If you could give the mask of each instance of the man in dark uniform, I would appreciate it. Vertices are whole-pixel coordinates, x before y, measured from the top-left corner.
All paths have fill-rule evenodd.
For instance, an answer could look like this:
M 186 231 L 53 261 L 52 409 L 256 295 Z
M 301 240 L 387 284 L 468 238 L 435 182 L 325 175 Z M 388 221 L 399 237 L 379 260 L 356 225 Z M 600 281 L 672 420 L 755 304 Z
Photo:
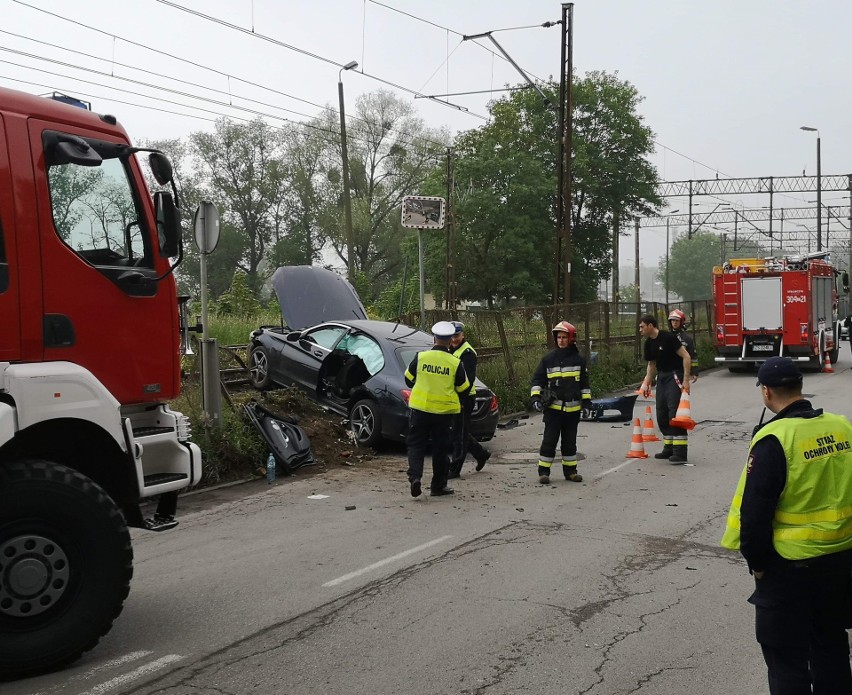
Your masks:
M 671 426 L 669 421 L 676 416 L 682 392 L 690 393 L 691 356 L 676 335 L 659 329 L 656 317 L 650 314 L 641 316 L 638 329 L 646 339 L 644 346 L 644 358 L 648 363 L 645 379 L 639 389 L 645 397 L 649 397 L 655 374 L 657 379 L 656 400 L 656 409 L 658 424 L 663 435 L 664 446 L 662 451 L 654 456 L 659 459 L 669 459 L 671 463 L 682 464 L 687 462 L 688 434 L 686 429 Z
M 464 331 L 464 323 L 457 321 L 452 321 L 455 331 L 451 345 L 452 354 L 459 358 L 465 368 L 465 372 L 470 383 L 470 389 L 465 393 L 460 395 L 462 411 L 455 419 L 453 426 L 453 434 L 454 446 L 449 475 L 451 479 L 459 477 L 467 454 L 471 453 L 476 461 L 476 471 L 482 470 L 491 455 L 473 436 L 470 431 L 470 422 L 475 403 L 474 397 L 476 392 L 475 383 L 477 368 L 477 353 L 466 339 Z
M 670 331 L 677 336 L 681 343 L 687 350 L 692 360 L 691 369 L 691 380 L 693 384 L 698 379 L 699 367 L 698 356 L 693 336 L 686 332 L 686 316 L 683 311 L 676 309 L 669 312 L 668 321 Z
M 776 415 L 769 422 L 756 426 L 747 459 L 732 503 L 721 545 L 741 552 L 755 580 L 755 591 L 748 600 L 756 607 L 756 635 L 767 665 L 771 695 L 852 694 L 847 628 L 851 626 L 852 600 L 852 513 L 852 426 L 844 416 L 826 413 L 802 398 L 802 374 L 789 358 L 771 357 L 760 368 L 757 375 L 764 406 Z
M 572 482 L 582 482 L 583 478 L 577 469 L 577 432 L 582 410 L 589 408 L 591 403 L 589 376 L 585 361 L 576 345 L 576 328 L 566 321 L 560 321 L 552 330 L 557 347 L 543 357 L 531 380 L 532 407 L 543 414 L 544 431 L 540 447 L 538 466 L 539 482 L 544 485 L 549 484 L 551 468 L 555 458 L 557 442 L 560 442 L 562 467 L 565 479 Z
M 409 399 L 410 419 L 407 439 L 410 491 L 413 497 L 420 496 L 426 448 L 431 437 L 433 475 L 430 486 L 431 494 L 437 496 L 453 494 L 453 489 L 446 486 L 449 470 L 449 454 L 452 446 L 451 437 L 451 428 L 454 415 L 461 412 L 459 395 L 467 391 L 469 384 L 464 368 L 459 359 L 451 354 L 449 348 L 455 329 L 451 322 L 442 321 L 433 325 L 434 347 L 416 354 L 405 373 L 405 382 L 412 389 Z

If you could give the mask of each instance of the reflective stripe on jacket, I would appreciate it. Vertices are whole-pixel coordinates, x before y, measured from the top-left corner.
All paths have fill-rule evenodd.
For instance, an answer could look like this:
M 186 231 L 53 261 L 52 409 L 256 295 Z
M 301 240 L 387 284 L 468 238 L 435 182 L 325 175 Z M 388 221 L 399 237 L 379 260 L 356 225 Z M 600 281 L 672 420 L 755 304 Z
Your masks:
M 531 397 L 542 397 L 543 389 L 548 389 L 551 398 L 545 401 L 546 407 L 563 412 L 576 412 L 580 410 L 582 401 L 591 401 L 589 376 L 585 361 L 575 344 L 565 348 L 558 348 L 548 353 L 543 357 L 532 378 L 531 387 Z
M 470 383 L 470 389 L 467 395 L 474 396 L 476 392 L 475 383 L 477 354 L 474 348 L 466 340 L 456 348 L 452 353 L 454 356 L 459 358 L 465 365 L 466 374 Z M 469 366 L 470 358 L 463 357 L 468 349 L 472 354 L 473 370 Z
M 465 392 L 470 385 L 459 359 L 444 349 L 435 348 L 417 353 L 405 373 L 406 379 L 413 384 L 409 402 L 409 408 L 436 414 L 453 414 L 461 412 L 459 394 Z
M 766 436 L 775 435 L 784 450 L 787 464 L 787 482 L 778 502 L 773 523 L 773 544 L 779 555 L 788 560 L 799 560 L 817 557 L 852 549 L 852 441 L 852 426 L 844 416 L 824 413 L 814 418 L 784 418 L 768 423 L 753 438 L 749 449 Z M 721 542 L 723 547 L 736 550 L 740 548 L 740 509 L 748 471 L 748 463 L 743 470 L 727 518 L 726 529 Z

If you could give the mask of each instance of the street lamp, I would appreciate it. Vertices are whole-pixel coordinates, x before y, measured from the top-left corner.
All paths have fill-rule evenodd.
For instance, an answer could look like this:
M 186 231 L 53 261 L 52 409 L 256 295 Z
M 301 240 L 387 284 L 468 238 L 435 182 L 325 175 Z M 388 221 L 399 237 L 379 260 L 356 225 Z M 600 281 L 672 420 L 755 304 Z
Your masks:
M 668 309 L 669 297 L 669 273 L 670 251 L 670 239 L 669 232 L 670 216 L 680 211 L 676 209 L 677 210 L 670 211 L 666 219 L 666 257 L 665 280 L 665 290 L 666 304 Z
M 347 244 L 347 264 L 348 278 L 350 282 L 354 281 L 354 239 L 350 193 L 349 166 L 345 121 L 344 87 L 342 81 L 342 72 L 359 67 L 357 61 L 351 61 L 341 67 L 339 74 L 338 88 L 342 158 L 343 196 Z
M 822 251 L 821 218 L 821 142 L 818 128 L 806 126 L 801 126 L 800 129 L 804 131 L 817 133 L 816 146 L 817 144 L 817 233 L 817 251 Z

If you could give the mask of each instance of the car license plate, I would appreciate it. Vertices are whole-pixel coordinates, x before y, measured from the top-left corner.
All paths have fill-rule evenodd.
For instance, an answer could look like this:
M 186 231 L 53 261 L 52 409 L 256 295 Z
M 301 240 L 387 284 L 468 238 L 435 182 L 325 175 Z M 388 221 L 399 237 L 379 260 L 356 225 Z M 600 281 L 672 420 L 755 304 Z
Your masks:
M 752 346 L 753 351 L 773 351 L 774 346 L 772 345 L 758 344 Z

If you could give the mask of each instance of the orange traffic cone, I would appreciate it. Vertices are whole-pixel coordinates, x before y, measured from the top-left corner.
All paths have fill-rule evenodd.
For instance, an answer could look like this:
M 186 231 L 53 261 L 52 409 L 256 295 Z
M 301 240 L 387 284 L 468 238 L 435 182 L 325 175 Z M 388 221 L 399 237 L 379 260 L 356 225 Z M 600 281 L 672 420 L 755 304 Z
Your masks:
M 630 449 L 626 454 L 626 458 L 639 458 L 641 459 L 648 458 L 648 454 L 644 450 L 642 431 L 642 429 L 639 418 L 635 418 L 633 433 L 632 435 Z
M 686 391 L 682 391 L 681 398 L 675 418 L 671 418 L 670 426 L 684 429 L 691 430 L 696 426 L 696 422 L 691 418 L 690 409 L 690 396 Z
M 656 442 L 661 440 L 655 435 L 655 426 L 653 420 L 651 406 L 646 406 L 646 412 L 642 435 L 643 442 Z
M 825 373 L 834 373 L 834 371 L 827 351 L 824 356 L 824 360 L 822 372 Z
M 641 398 L 645 398 L 645 395 L 644 397 L 641 387 L 634 392 L 634 393 Z M 654 393 L 652 392 L 646 397 L 649 399 L 654 399 Z

